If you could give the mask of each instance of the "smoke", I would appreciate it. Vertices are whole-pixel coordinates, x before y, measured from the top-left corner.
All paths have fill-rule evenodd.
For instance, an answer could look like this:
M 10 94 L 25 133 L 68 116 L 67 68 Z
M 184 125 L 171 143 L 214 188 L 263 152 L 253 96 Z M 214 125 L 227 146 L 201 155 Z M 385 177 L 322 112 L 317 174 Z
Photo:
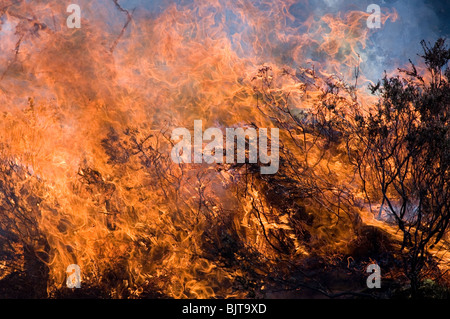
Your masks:
M 365 12 L 369 4 L 378 4 L 382 9 L 382 13 L 391 12 L 397 12 L 397 19 L 387 19 L 380 29 L 370 30 L 366 47 L 360 47 L 357 53 L 361 55 L 360 71 L 368 80 L 375 81 L 382 77 L 384 71 L 390 71 L 408 63 L 408 58 L 417 63 L 417 53 L 421 53 L 420 41 L 425 40 L 433 43 L 438 37 L 447 37 L 450 33 L 450 25 L 447 21 L 450 13 L 450 4 L 445 1 L 434 0 L 430 1 L 422 0 L 405 1 L 399 0 L 366 0 L 360 1 L 338 0 L 312 0 L 308 1 L 284 1 L 286 7 L 289 14 L 293 19 L 286 19 L 286 33 L 288 38 L 290 30 L 297 30 L 297 32 L 306 32 L 302 26 L 312 14 L 315 21 L 328 14 L 342 16 L 351 11 Z M 260 54 L 261 61 L 268 62 L 280 62 L 296 68 L 299 63 L 289 54 L 297 44 L 293 41 L 272 38 L 270 39 L 277 49 L 266 51 L 253 52 L 244 38 L 236 47 L 242 50 L 241 55 L 251 55 Z M 164 11 L 172 3 L 167 1 L 156 1 L 132 0 L 123 2 L 123 7 L 129 10 L 134 10 L 138 14 L 145 11 L 155 16 Z M 228 25 L 228 35 L 231 40 L 236 31 L 249 33 L 247 40 L 251 39 L 251 32 L 258 32 L 243 20 L 233 14 L 232 6 L 226 1 L 218 1 L 232 9 L 226 11 L 225 21 Z M 270 9 L 269 3 L 262 1 L 247 1 L 262 11 L 260 16 L 265 16 L 265 10 Z M 312 50 L 308 56 L 313 61 L 320 59 L 320 55 Z M 183 7 L 192 4 L 194 1 L 177 1 L 177 6 Z M 246 2 L 235 2 L 241 4 Z M 273 18 L 277 16 L 268 15 Z M 277 21 L 272 21 L 275 25 Z M 261 38 L 261 33 L 257 36 Z
M 181 11 L 189 8 L 196 14 L 198 19 L 203 19 L 205 15 L 213 14 L 215 22 L 225 24 L 224 31 L 238 57 L 256 57 L 259 63 L 277 63 L 297 68 L 304 61 L 298 61 L 294 56 L 300 40 L 304 40 L 304 34 L 316 31 L 317 28 L 324 28 L 322 38 L 316 36 L 317 46 L 326 41 L 327 26 L 316 22 L 325 16 L 343 17 L 351 11 L 366 13 L 368 4 L 376 4 L 380 6 L 383 14 L 397 12 L 397 19 L 387 19 L 380 29 L 361 30 L 368 33 L 367 45 L 357 47 L 356 51 L 361 57 L 359 65 L 361 73 L 370 80 L 374 81 L 382 76 L 384 70 L 391 70 L 406 64 L 409 58 L 416 62 L 416 54 L 421 52 L 420 41 L 424 39 L 433 43 L 438 37 L 445 37 L 449 35 L 450 25 L 447 21 L 450 11 L 448 2 L 436 0 L 431 1 L 419 0 L 408 1 L 394 0 L 365 0 L 361 1 L 337 0 L 313 0 L 305 1 L 287 0 L 274 2 L 258 1 L 217 1 L 225 10 L 218 12 L 216 3 L 210 5 L 211 11 L 196 11 L 196 1 L 188 0 L 170 1 L 160 0 L 154 1 L 131 0 L 117 2 L 124 9 L 129 11 L 137 22 L 127 29 L 139 29 L 141 23 L 150 24 L 172 6 Z M 104 41 L 114 42 L 126 21 L 126 16 L 117 9 L 113 1 L 105 0 L 89 1 L 79 0 L 83 14 L 83 22 L 85 26 L 95 25 L 103 30 Z M 66 14 L 64 5 L 58 5 L 58 9 L 49 11 L 45 4 L 50 3 L 55 8 L 53 1 L 37 1 L 28 6 L 29 10 L 21 13 L 26 18 L 39 20 L 50 28 L 60 29 L 64 25 L 54 25 L 56 17 L 59 22 L 63 22 Z M 15 42 L 0 41 L 1 72 L 13 57 Z M 3 14 L 0 21 L 0 39 L 11 38 L 15 27 Z M 312 45 L 307 52 L 301 52 L 313 62 L 321 62 L 327 58 Z M 261 41 L 261 48 L 251 47 L 256 37 Z M 365 28 L 365 20 L 357 16 L 361 28 Z M 317 23 L 312 28 L 307 28 L 304 24 L 313 21 Z M 124 40 L 132 31 L 128 30 L 123 35 Z M 343 54 L 347 53 L 344 45 L 340 44 Z M 255 26 L 254 22 L 262 22 L 264 26 Z M 242 16 L 239 12 L 244 12 L 248 16 Z M 241 33 L 240 38 L 236 37 L 236 33 Z M 285 34 L 275 35 L 275 31 Z M 346 19 L 347 24 L 353 22 Z
M 420 42 L 424 40 L 432 43 L 440 37 L 447 37 L 449 34 L 449 25 L 446 18 L 450 12 L 450 7 L 447 1 L 399 1 L 392 0 L 386 1 L 380 5 L 389 8 L 395 9 L 398 14 L 398 18 L 395 22 L 389 21 L 380 29 L 372 34 L 367 50 L 367 61 L 362 67 L 364 72 L 368 78 L 375 80 L 380 77 L 385 70 L 389 71 L 398 66 L 403 66 L 408 63 L 408 58 L 414 63 L 418 62 L 418 54 L 422 53 Z

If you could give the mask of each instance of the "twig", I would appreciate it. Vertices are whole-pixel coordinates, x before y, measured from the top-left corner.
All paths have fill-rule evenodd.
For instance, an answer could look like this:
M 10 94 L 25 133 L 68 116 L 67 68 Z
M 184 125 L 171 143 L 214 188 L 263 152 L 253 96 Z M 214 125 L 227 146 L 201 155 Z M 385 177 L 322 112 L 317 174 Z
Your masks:
M 121 6 L 118 2 L 118 0 L 112 0 L 118 10 L 126 14 L 127 16 L 127 20 L 124 25 L 119 35 L 114 42 L 111 47 L 110 50 L 111 54 L 114 51 L 119 41 L 125 32 L 126 29 L 129 23 L 131 22 L 132 18 L 132 14 L 133 14 L 135 9 L 134 8 L 131 14 L 128 10 L 127 10 L 121 7 Z

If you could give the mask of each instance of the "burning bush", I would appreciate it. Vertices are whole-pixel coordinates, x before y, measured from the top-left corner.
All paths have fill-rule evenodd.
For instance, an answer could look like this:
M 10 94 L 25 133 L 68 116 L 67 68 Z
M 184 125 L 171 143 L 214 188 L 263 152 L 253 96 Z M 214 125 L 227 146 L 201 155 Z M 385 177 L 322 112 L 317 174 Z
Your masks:
M 67 28 L 64 6 L 54 1 L 8 1 L 0 7 L 0 109 L 0 295 L 6 297 L 188 298 L 341 297 L 389 297 L 402 279 L 400 256 L 405 257 L 405 270 L 416 292 L 426 269 L 433 278 L 446 267 L 443 262 L 429 256 L 446 240 L 448 221 L 448 71 L 442 72 L 449 55 L 441 40 L 432 48 L 425 46 L 425 60 L 432 78 L 422 77 L 415 67 L 407 73 L 409 80 L 387 77 L 372 91 L 382 94 L 374 97 L 360 84 L 369 82 L 359 72 L 360 54 L 370 31 L 365 26 L 366 12 L 352 11 L 345 15 L 331 14 L 296 21 L 287 8 L 298 10 L 307 4 L 279 1 L 267 3 L 240 2 L 229 8 L 221 2 L 197 1 L 169 5 L 159 12 L 126 10 L 116 0 L 102 2 L 102 11 L 93 1 L 80 1 L 86 13 L 79 29 Z M 203 125 L 218 128 L 279 128 L 279 167 L 276 174 L 261 174 L 259 162 L 251 161 L 246 150 L 244 163 L 175 163 L 170 156 L 174 145 L 169 133 L 180 126 L 191 130 L 193 122 L 201 118 Z M 367 264 L 378 263 L 389 277 L 380 291 L 369 290 L 365 284 Z M 77 264 L 81 272 L 81 289 L 67 288 L 67 266 Z M 386 208 L 405 236 L 399 238 L 389 220 L 373 220 L 372 207 L 379 202 L 382 219 Z M 397 15 L 387 11 L 381 16 L 383 22 Z M 357 75 L 354 86 L 345 80 Z
M 385 76 L 382 82 L 372 87 L 372 92 L 380 93 L 380 101 L 367 117 L 359 119 L 359 133 L 361 148 L 359 167 L 362 179 L 370 182 L 381 200 L 379 218 L 387 213 L 403 234 L 402 245 L 405 272 L 411 282 L 412 294 L 417 295 L 424 274 L 424 270 L 431 258 L 430 250 L 446 236 L 450 219 L 450 191 L 449 186 L 450 174 L 450 133 L 449 129 L 450 91 L 449 80 L 450 70 L 447 66 L 450 56 L 450 49 L 446 48 L 444 39 L 440 39 L 431 47 L 422 41 L 424 52 L 423 57 L 427 73 L 421 76 L 413 63 L 410 70 L 403 70 L 407 78 L 391 77 Z

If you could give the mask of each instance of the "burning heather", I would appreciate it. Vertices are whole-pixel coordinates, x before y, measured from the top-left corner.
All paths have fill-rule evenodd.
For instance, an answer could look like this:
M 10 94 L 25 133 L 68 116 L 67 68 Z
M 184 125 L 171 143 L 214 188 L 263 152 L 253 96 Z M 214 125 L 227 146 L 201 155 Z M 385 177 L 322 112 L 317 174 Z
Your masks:
M 378 4 L 367 1 L 319 0 L 233 1 L 181 1 L 100 0 L 56 1 L 0 0 L 0 298 L 293 298 L 356 297 L 367 298 L 422 297 L 449 297 L 450 147 L 449 119 L 450 101 L 450 49 L 443 37 L 449 34 L 445 2 L 387 1 Z

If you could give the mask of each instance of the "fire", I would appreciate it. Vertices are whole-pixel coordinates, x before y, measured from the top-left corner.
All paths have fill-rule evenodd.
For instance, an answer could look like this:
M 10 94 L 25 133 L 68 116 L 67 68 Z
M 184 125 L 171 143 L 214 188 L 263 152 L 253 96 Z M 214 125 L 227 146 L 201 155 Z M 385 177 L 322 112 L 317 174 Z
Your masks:
M 314 136 L 300 131 L 291 131 L 284 120 L 291 115 L 275 110 L 279 106 L 299 118 L 314 110 L 318 100 L 326 96 L 327 80 L 341 86 L 341 100 L 327 100 L 338 108 L 353 108 L 358 113 L 375 100 L 365 90 L 370 82 L 358 68 L 367 58 L 364 54 L 371 31 L 365 25 L 368 15 L 364 8 L 343 13 L 311 14 L 311 4 L 291 0 L 266 2 L 252 1 L 197 1 L 167 5 L 155 4 L 153 10 L 124 9 L 119 1 L 81 1 L 81 29 L 66 26 L 66 3 L 59 1 L 7 1 L 0 3 L 0 154 L 3 182 L 15 194 L 23 217 L 8 214 L 8 222 L 24 223 L 15 232 L 21 236 L 12 252 L 19 256 L 23 248 L 32 251 L 49 270 L 45 292 L 56 297 L 65 286 L 67 265 L 76 264 L 81 268 L 82 287 L 92 289 L 109 288 L 107 296 L 121 298 L 153 297 L 158 296 L 179 298 L 246 297 L 249 286 L 257 297 L 264 293 L 264 283 L 257 280 L 276 270 L 288 278 L 288 264 L 315 254 L 323 255 L 344 253 L 355 236 L 351 229 L 360 217 L 345 194 L 358 191 L 352 184 L 351 169 L 345 157 L 345 146 L 329 151 L 326 145 L 315 145 Z M 201 119 L 205 127 L 225 128 L 246 125 L 258 127 L 280 127 L 280 142 L 293 166 L 285 165 L 281 172 L 306 189 L 309 195 L 300 201 L 286 177 L 256 177 L 248 165 L 175 164 L 170 158 L 172 129 L 184 126 L 192 131 L 194 121 Z M 396 20 L 397 12 L 382 9 L 382 23 Z M 281 263 L 276 261 L 280 254 L 292 254 Z M 291 193 L 278 194 L 278 183 Z M 343 83 L 357 83 L 351 91 Z M 289 202 L 277 204 L 276 197 Z

